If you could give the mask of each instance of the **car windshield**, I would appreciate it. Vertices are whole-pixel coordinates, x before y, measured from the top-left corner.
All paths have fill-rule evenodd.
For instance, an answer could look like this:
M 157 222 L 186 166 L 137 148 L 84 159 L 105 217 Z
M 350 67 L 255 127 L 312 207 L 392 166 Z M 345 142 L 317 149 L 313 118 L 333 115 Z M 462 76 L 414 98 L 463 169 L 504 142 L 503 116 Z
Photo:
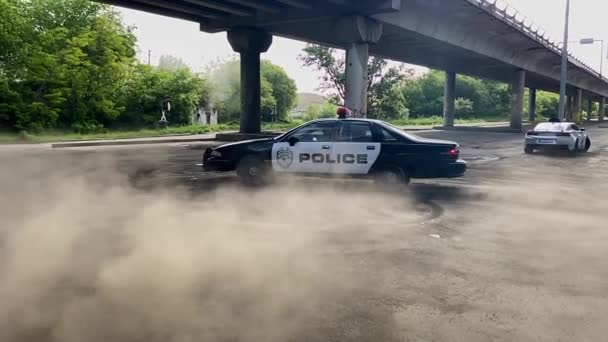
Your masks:
M 333 122 L 336 120 L 329 120 L 331 119 L 326 120 L 320 119 L 322 120 L 318 120 L 307 122 L 298 126 L 279 135 L 274 138 L 275 141 L 278 141 L 286 137 L 291 135 L 296 131 L 300 129 L 315 123 L 322 122 Z
M 546 122 L 548 123 L 541 123 L 536 126 L 534 130 L 537 131 L 560 131 L 567 130 L 571 124 L 567 123 L 552 123 Z

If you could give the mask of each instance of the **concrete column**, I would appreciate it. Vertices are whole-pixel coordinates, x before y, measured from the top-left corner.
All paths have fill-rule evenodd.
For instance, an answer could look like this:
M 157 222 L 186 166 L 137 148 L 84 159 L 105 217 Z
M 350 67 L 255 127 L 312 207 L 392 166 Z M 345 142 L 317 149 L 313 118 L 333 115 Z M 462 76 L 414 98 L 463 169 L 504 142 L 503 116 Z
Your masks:
M 567 96 L 567 105 L 566 112 L 565 121 L 572 121 L 573 105 L 573 97 L 571 96 Z
M 368 74 L 369 44 L 376 44 L 382 35 L 382 24 L 370 18 L 358 16 L 344 18 L 342 21 L 342 26 L 352 42 L 346 49 L 346 61 L 345 72 L 346 76 L 345 99 L 345 106 L 350 109 L 354 117 L 367 117 Z
M 345 106 L 350 109 L 354 117 L 365 117 L 367 114 L 367 94 L 368 74 L 369 46 L 367 43 L 353 43 L 348 48 L 346 54 L 346 71 Z
M 591 119 L 593 111 L 593 100 L 594 99 L 590 98 L 588 100 L 588 109 L 587 114 L 586 121 L 591 121 Z
M 575 92 L 573 104 L 574 105 L 572 117 L 572 121 L 575 122 L 580 122 L 582 109 L 582 89 L 578 88 Z
M 530 88 L 529 91 L 529 102 L 528 119 L 531 123 L 532 122 L 536 119 L 536 89 L 534 88 Z
M 261 130 L 261 117 L 260 113 L 261 93 L 261 69 L 260 54 L 267 51 L 272 43 L 272 36 L 265 31 L 253 28 L 248 28 L 242 27 L 228 31 L 228 39 L 234 51 L 240 53 L 241 85 L 241 98 L 240 133 L 259 133 Z
M 522 119 L 524 108 L 525 81 L 525 70 L 518 70 L 514 75 L 512 86 L 511 114 L 510 121 L 510 127 L 514 129 L 522 129 Z
M 606 98 L 604 97 L 602 97 L 600 101 L 600 107 L 598 113 L 598 120 L 599 122 L 603 122 L 604 120 L 605 110 L 606 102 Z
M 444 121 L 443 125 L 446 127 L 453 127 L 455 118 L 455 104 L 456 82 L 456 72 L 447 71 L 446 76 L 444 92 Z

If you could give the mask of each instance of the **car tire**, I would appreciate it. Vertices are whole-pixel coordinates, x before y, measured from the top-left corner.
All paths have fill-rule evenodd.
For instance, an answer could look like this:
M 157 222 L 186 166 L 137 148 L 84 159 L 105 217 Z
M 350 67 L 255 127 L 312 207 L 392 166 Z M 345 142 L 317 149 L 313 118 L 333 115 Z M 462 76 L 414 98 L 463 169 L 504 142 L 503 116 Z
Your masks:
M 585 145 L 583 152 L 588 152 L 591 146 L 591 141 L 587 136 L 586 140 Z
M 524 148 L 524 152 L 527 154 L 532 154 L 534 152 L 534 148 L 530 146 L 525 146 Z
M 393 166 L 395 167 L 389 167 L 379 170 L 374 173 L 374 180 L 376 184 L 383 188 L 392 190 L 401 188 L 401 187 L 410 185 L 410 177 L 409 173 L 405 170 L 399 167 Z
M 250 186 L 260 186 L 265 185 L 269 183 L 271 170 L 269 166 L 265 163 L 263 159 L 258 157 L 254 155 L 247 155 L 241 159 L 237 166 L 237 175 L 243 185 Z

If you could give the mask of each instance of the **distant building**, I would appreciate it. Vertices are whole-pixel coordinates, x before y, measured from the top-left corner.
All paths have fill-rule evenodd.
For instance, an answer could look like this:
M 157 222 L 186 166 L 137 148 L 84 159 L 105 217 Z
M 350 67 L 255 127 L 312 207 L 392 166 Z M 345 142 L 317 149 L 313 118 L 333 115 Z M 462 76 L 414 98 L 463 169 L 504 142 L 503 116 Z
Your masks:
M 212 108 L 199 107 L 194 115 L 192 120 L 193 124 L 208 125 L 218 125 L 218 111 L 211 107 Z
M 297 93 L 297 104 L 290 114 L 291 118 L 296 119 L 300 119 L 304 117 L 307 109 L 312 105 L 318 105 L 320 106 L 326 103 L 327 99 L 323 96 L 318 94 L 312 93 Z

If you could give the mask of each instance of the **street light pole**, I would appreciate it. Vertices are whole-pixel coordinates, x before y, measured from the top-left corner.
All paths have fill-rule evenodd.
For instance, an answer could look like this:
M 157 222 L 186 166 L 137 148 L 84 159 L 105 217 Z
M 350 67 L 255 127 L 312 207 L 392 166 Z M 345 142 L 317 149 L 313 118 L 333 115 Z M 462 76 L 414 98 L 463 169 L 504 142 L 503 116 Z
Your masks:
M 566 0 L 566 5 L 565 24 L 563 45 L 562 52 L 560 87 L 559 117 L 560 121 L 563 121 L 565 117 L 566 103 L 567 72 L 568 64 L 568 44 L 569 22 L 570 0 Z
M 600 78 L 603 82 L 603 69 L 604 51 L 604 40 L 601 40 L 601 55 L 600 72 Z

